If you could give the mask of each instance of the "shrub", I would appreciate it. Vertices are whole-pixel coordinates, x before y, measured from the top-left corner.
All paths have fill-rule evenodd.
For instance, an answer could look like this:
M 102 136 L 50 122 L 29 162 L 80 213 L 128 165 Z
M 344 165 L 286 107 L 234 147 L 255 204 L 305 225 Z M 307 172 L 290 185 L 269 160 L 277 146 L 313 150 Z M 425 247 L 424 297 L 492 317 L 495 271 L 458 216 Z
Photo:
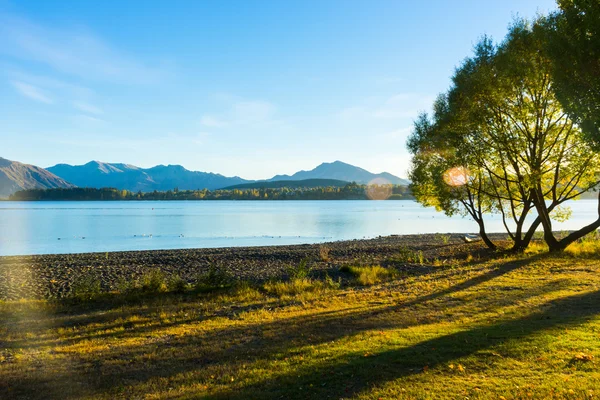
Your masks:
M 286 271 L 290 280 L 303 279 L 307 278 L 312 268 L 308 264 L 308 259 L 304 257 L 296 267 L 291 265 L 287 267 Z
M 185 292 L 188 288 L 188 284 L 180 275 L 176 274 L 175 274 L 169 277 L 167 284 L 169 292 L 181 293 Z
M 406 263 L 417 263 L 423 265 L 425 261 L 424 255 L 422 251 L 413 251 L 406 247 L 401 247 L 398 252 L 396 256 L 392 257 L 392 261 Z
M 154 269 L 144 274 L 141 278 L 141 291 L 148 293 L 160 293 L 168 291 L 167 281 L 164 272 L 158 269 Z
M 340 272 L 349 273 L 351 272 L 351 267 L 347 265 L 344 265 L 339 268 L 339 270 Z
M 211 291 L 228 287 L 232 286 L 234 279 L 230 274 L 223 270 L 212 265 L 211 265 L 206 273 L 201 274 L 198 278 L 195 285 L 195 289 L 199 291 Z
M 449 234 L 437 234 L 437 236 L 442 243 L 444 244 L 448 244 L 451 237 L 451 235 Z
M 101 294 L 101 284 L 100 279 L 91 272 L 89 272 L 80 276 L 76 279 L 71 287 L 71 296 L 79 300 L 90 300 L 96 297 Z
M 332 277 L 328 274 L 325 275 L 324 283 L 327 288 L 332 289 L 339 289 L 341 286 L 341 278 L 339 278 L 339 276 L 337 281 L 334 281 Z
M 330 260 L 330 249 L 326 246 L 320 246 L 319 249 L 319 255 L 320 259 L 324 262 L 329 262 Z

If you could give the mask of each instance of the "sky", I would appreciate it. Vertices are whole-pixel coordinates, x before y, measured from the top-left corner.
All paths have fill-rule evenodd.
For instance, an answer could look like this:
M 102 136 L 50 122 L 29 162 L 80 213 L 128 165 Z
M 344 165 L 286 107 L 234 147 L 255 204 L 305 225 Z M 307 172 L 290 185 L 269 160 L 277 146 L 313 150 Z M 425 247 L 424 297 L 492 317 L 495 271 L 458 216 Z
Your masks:
M 179 164 L 189 169 L 259 180 L 312 168 L 323 162 L 340 160 L 377 173 L 386 171 L 405 178 L 411 160 L 404 144 L 418 113 L 429 110 L 437 94 L 447 90 L 455 67 L 472 52 L 473 46 L 484 33 L 500 42 L 514 16 L 530 17 L 556 9 L 554 0 L 484 0 L 446 1 L 364 0 L 114 1 L 0 1 L 0 157 L 46 167 L 59 163 L 83 164 L 91 160 L 128 163 L 145 168 L 160 164 Z

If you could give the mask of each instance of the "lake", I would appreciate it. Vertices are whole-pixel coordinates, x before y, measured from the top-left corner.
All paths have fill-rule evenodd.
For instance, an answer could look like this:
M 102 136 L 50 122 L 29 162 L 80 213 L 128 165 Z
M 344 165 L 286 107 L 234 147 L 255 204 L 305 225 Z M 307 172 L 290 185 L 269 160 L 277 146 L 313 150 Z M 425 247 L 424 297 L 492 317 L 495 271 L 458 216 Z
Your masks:
M 425 208 L 412 201 L 164 201 L 108 201 L 104 202 L 0 202 L 0 255 L 52 254 L 138 250 L 301 244 L 376 237 L 380 235 L 433 233 L 442 232 L 465 233 L 478 231 L 477 225 L 468 218 L 455 217 L 449 218 L 431 208 Z M 573 211 L 572 218 L 567 222 L 553 224 L 556 230 L 576 229 L 594 220 L 597 215 L 597 200 L 580 200 L 569 203 Z M 503 232 L 500 216 L 491 216 L 488 223 L 488 232 Z

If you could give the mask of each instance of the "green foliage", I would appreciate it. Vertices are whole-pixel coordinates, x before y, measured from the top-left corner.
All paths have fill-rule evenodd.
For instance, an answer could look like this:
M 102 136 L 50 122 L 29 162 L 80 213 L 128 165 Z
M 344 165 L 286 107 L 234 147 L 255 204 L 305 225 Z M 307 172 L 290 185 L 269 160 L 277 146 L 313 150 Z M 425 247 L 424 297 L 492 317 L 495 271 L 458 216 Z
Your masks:
M 189 284 L 179 275 L 175 274 L 170 276 L 169 276 L 167 280 L 167 287 L 169 292 L 179 293 L 183 293 L 189 288 Z
M 413 194 L 421 204 L 434 206 L 449 215 L 458 214 L 469 215 L 479 224 L 482 237 L 487 245 L 491 243 L 484 233 L 484 216 L 493 213 L 501 214 L 507 232 L 519 248 L 527 240 L 523 233 L 533 234 L 539 223 L 543 225 L 550 247 L 555 248 L 557 244 L 552 232 L 551 218 L 555 217 L 564 220 L 569 215 L 559 208 L 562 203 L 578 197 L 596 186 L 600 172 L 600 158 L 586 140 L 579 126 L 566 116 L 553 90 L 552 65 L 546 50 L 548 38 L 545 19 L 530 21 L 518 20 L 513 23 L 506 38 L 497 46 L 485 37 L 477 46 L 473 56 L 464 61 L 453 76 L 451 89 L 439 97 L 435 104 L 433 116 L 422 115 L 415 123 L 415 128 L 408 142 L 413 158 L 410 176 Z M 525 219 L 530 212 L 537 212 L 540 218 L 527 228 Z M 557 246 L 564 246 L 573 236 Z
M 592 0 L 558 0 L 560 11 L 551 16 L 546 23 L 546 27 L 550 36 L 547 46 L 552 62 L 552 69 L 557 97 L 572 119 L 579 124 L 587 135 L 596 145 L 600 145 L 600 78 L 600 6 L 600 2 Z
M 211 264 L 208 271 L 204 273 L 199 275 L 196 281 L 195 286 L 195 290 L 203 292 L 216 290 L 226 288 L 231 286 L 234 284 L 234 280 L 232 276 L 226 271 Z
M 140 280 L 140 287 L 142 292 L 147 293 L 163 293 L 168 291 L 168 281 L 164 272 L 159 269 L 153 269 L 143 274 Z
M 83 301 L 92 300 L 98 296 L 102 293 L 101 283 L 99 277 L 91 271 L 88 271 L 77 278 L 74 282 L 71 288 L 71 297 Z
M 286 272 L 288 276 L 291 280 L 298 279 L 304 279 L 308 277 L 310 273 L 312 268 L 309 264 L 309 258 L 304 258 L 296 265 L 290 265 L 286 268 Z
M 419 251 L 412 250 L 407 247 L 400 247 L 398 253 L 391 258 L 391 261 L 402 263 L 416 263 L 420 265 L 424 265 L 425 259 L 423 252 L 419 250 Z
M 444 244 L 448 244 L 451 238 L 451 235 L 449 234 L 437 234 L 437 236 L 442 243 Z
M 54 201 L 69 200 L 75 201 L 142 200 L 363 200 L 368 199 L 366 192 L 367 186 L 354 183 L 350 183 L 344 186 L 290 187 L 223 189 L 211 191 L 206 189 L 200 190 L 177 190 L 162 192 L 155 191 L 146 193 L 106 188 L 35 189 L 19 191 L 10 196 L 10 200 L 17 201 L 31 201 L 50 200 Z M 396 185 L 390 185 L 391 189 L 390 199 L 397 200 L 413 199 L 408 186 Z

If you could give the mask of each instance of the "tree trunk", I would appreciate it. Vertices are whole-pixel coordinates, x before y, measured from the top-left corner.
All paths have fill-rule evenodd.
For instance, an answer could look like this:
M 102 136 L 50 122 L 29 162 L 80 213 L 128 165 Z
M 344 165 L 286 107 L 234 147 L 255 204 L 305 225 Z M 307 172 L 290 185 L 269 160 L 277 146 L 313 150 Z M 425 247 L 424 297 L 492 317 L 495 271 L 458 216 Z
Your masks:
M 517 253 L 522 252 L 526 250 L 534 235 L 541 222 L 539 215 L 534 221 L 523 237 L 519 236 L 515 238 L 514 244 L 510 251 Z
M 480 229 L 479 234 L 483 241 L 489 249 L 495 250 L 498 248 L 497 247 L 490 239 L 487 234 L 485 230 L 485 226 L 483 222 L 483 220 L 477 221 L 478 224 Z
M 590 224 L 584 227 L 579 230 L 572 233 L 567 236 L 559 241 L 557 241 L 555 246 L 550 248 L 550 252 L 562 251 L 572 243 L 581 238 L 597 230 L 600 226 L 600 190 L 598 193 L 598 216 L 597 220 Z
M 551 252 L 552 251 L 556 250 L 558 246 L 558 242 L 553 233 L 552 228 L 552 224 L 550 216 L 550 211 L 546 205 L 541 189 L 541 188 L 534 192 L 533 200 L 534 198 L 534 204 L 544 231 L 544 239 L 548 246 Z

